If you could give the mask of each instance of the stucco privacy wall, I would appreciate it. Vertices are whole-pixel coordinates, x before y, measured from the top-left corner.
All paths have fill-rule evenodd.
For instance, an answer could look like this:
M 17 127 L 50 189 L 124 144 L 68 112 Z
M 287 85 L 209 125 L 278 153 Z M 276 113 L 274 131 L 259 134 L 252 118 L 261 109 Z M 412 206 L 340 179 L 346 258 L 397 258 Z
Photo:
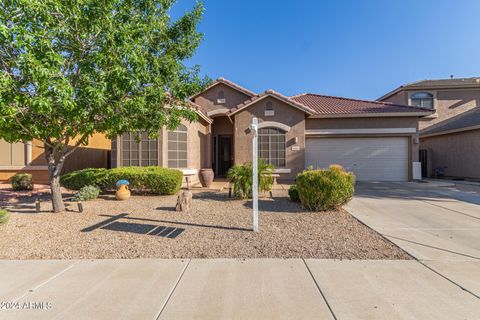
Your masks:
M 361 117 L 357 118 L 328 118 L 318 119 L 307 118 L 305 122 L 305 130 L 320 129 L 354 129 L 397 128 L 413 128 L 417 129 L 418 122 L 418 118 L 414 117 L 384 117 L 380 118 L 372 117 L 366 118 Z M 411 157 L 411 161 L 419 161 L 419 152 L 418 133 L 412 134 L 387 134 L 369 134 L 363 136 L 405 136 L 410 138 L 410 142 L 411 148 L 410 153 Z M 360 137 L 363 135 L 355 134 L 354 137 Z M 408 167 L 412 167 L 410 163 Z
M 286 168 L 291 170 L 291 173 L 281 174 L 280 179 L 294 179 L 297 173 L 304 170 L 305 154 L 305 113 L 283 102 L 269 96 L 240 111 L 234 115 L 234 156 L 235 164 L 240 164 L 251 161 L 252 147 L 252 132 L 248 129 L 252 121 L 253 117 L 257 117 L 259 122 L 267 121 L 278 122 L 286 125 L 292 128 L 286 134 Z M 267 102 L 271 102 L 275 113 L 274 116 L 265 116 L 265 107 Z M 297 150 L 291 150 L 294 145 L 299 148 Z M 299 141 L 295 144 L 295 138 Z
M 64 166 L 63 173 L 91 167 L 108 167 L 108 153 L 111 147 L 111 141 L 102 134 L 96 133 L 89 139 L 88 145 L 79 148 L 71 155 L 66 160 Z M 31 158 L 30 163 L 26 163 L 24 168 L 21 169 L 17 168 L 4 168 L 0 169 L 0 181 L 8 180 L 17 173 L 28 173 L 32 174 L 35 183 L 48 183 L 48 172 L 46 166 L 47 162 L 45 156 L 43 142 L 35 139 L 31 143 Z M 71 145 L 75 144 L 75 140 L 73 140 L 70 144 Z
M 202 93 L 194 99 L 194 103 L 198 104 L 205 113 L 212 110 L 223 109 L 228 110 L 249 99 L 249 96 L 230 87 L 224 84 L 219 83 L 208 90 Z M 218 104 L 217 101 L 219 91 L 224 91 L 225 103 Z
M 435 168 L 440 167 L 445 167 L 445 175 L 452 177 L 457 177 L 480 178 L 480 130 L 468 131 L 443 135 L 429 137 L 420 139 L 422 149 L 427 149 L 432 165 L 433 173 Z

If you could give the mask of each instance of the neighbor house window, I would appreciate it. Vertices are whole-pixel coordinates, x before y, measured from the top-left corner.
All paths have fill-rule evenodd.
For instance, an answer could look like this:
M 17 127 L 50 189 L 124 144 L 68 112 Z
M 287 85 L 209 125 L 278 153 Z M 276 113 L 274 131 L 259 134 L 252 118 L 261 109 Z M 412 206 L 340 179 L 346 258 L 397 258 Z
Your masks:
M 139 133 L 126 133 L 122 135 L 122 166 L 158 166 L 158 139 L 151 139 L 146 131 L 143 131 Z
M 434 97 L 432 94 L 425 92 L 416 92 L 418 93 L 413 93 L 411 96 L 411 105 L 425 108 L 432 109 L 434 108 Z
M 180 125 L 178 128 L 172 131 L 168 131 L 168 168 L 187 168 L 187 127 L 184 125 Z
M 266 163 L 274 165 L 276 168 L 280 168 L 285 167 L 286 163 L 286 133 L 284 130 L 276 128 L 262 128 L 258 130 L 258 147 L 259 157 L 265 161 Z

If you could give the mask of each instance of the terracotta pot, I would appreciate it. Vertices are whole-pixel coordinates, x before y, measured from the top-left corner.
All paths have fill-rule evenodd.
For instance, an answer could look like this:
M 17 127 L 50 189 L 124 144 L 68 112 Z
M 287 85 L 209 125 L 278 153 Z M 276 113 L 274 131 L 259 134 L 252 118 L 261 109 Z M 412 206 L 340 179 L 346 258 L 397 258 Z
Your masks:
M 200 181 L 203 187 L 209 188 L 212 183 L 214 178 L 214 173 L 212 169 L 210 168 L 206 168 L 204 169 L 200 169 L 199 176 Z
M 116 199 L 119 200 L 126 200 L 130 197 L 131 193 L 128 187 L 128 185 L 120 185 L 117 190 L 116 193 Z

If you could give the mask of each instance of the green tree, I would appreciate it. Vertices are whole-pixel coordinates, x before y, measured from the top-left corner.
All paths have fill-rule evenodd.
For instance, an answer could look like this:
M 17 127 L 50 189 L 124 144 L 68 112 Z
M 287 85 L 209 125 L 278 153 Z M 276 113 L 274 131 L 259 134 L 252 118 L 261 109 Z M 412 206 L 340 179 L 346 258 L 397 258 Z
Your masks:
M 164 126 L 171 128 L 178 126 L 182 118 L 195 121 L 195 114 L 187 105 L 185 98 L 204 87 L 206 79 L 199 79 L 198 66 L 187 67 L 185 63 L 194 53 L 204 36 L 196 30 L 203 13 L 203 7 L 200 2 L 176 20 L 172 20 L 169 13 L 176 1 L 172 0 L 1 0 L 0 9 L 0 138 L 12 143 L 37 139 L 43 142 L 47 160 L 54 212 L 65 211 L 60 191 L 59 177 L 65 160 L 78 147 L 86 144 L 94 132 L 103 133 L 112 138 L 123 133 L 146 129 L 154 135 Z

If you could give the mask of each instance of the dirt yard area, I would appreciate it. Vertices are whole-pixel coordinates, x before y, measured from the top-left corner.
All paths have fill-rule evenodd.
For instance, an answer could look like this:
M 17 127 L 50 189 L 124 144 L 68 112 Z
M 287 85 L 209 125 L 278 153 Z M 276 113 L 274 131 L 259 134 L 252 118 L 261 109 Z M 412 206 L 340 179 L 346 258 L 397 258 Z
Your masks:
M 284 190 L 274 191 L 273 198 L 260 199 L 260 233 L 251 232 L 252 220 L 251 201 L 229 199 L 226 192 L 206 192 L 194 191 L 192 210 L 188 213 L 174 212 L 176 196 L 133 196 L 125 202 L 115 201 L 113 195 L 104 196 L 100 199 L 83 203 L 85 212 L 79 213 L 75 202 L 67 203 L 70 211 L 60 214 L 49 213 L 50 207 L 47 194 L 42 195 L 42 213 L 35 213 L 35 195 L 27 194 L 20 197 L 13 197 L 3 188 L 0 192 L 0 204 L 12 212 L 9 223 L 0 226 L 0 259 L 76 259 L 127 258 L 299 258 L 366 259 L 410 259 L 407 254 L 372 230 L 359 222 L 344 210 L 321 212 L 304 212 L 297 203 L 292 203 Z

